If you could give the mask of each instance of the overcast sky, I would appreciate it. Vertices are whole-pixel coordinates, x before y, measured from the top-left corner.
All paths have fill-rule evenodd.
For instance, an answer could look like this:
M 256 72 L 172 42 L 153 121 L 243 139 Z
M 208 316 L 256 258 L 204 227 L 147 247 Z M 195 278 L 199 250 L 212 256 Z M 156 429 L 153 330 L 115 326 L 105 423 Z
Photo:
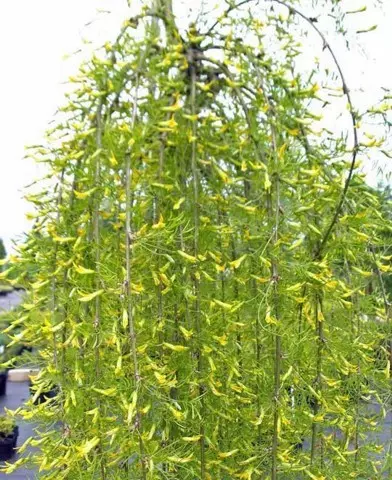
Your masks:
M 0 237 L 4 238 L 9 251 L 11 238 L 16 238 L 30 227 L 24 215 L 32 209 L 22 198 L 22 188 L 40 175 L 40 169 L 30 161 L 24 159 L 24 145 L 42 142 L 42 136 L 57 107 L 63 103 L 63 95 L 66 89 L 64 83 L 76 70 L 81 57 L 72 57 L 65 61 L 64 56 L 81 48 L 83 38 L 88 38 L 99 44 L 114 37 L 122 21 L 129 12 L 126 0 L 2 0 L 0 8 L 0 30 L 1 60 L 0 90 L 1 95 L 0 134 Z M 381 84 L 392 87 L 392 0 L 385 0 L 385 6 L 380 10 L 372 9 L 359 20 L 366 27 L 378 22 L 378 30 L 362 37 L 367 55 L 357 54 L 342 59 L 350 84 L 368 91 Z M 199 2 L 194 0 L 180 0 L 180 13 L 184 13 L 189 7 Z M 112 15 L 97 14 L 98 8 L 112 10 Z M 375 179 L 374 173 L 369 178 L 373 183 Z M 353 5 L 360 6 L 358 0 L 353 1 Z M 367 165 L 369 171 L 373 165 Z

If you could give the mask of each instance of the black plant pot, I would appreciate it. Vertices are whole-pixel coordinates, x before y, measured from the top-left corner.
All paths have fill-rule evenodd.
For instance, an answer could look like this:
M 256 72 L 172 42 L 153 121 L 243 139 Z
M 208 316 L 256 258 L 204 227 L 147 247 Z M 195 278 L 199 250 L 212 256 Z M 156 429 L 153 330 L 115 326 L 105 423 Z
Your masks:
M 8 376 L 8 372 L 1 372 L 0 375 L 0 397 L 5 395 L 6 393 L 7 380 Z
M 38 405 L 44 402 L 57 396 L 58 392 L 58 388 L 57 387 L 53 387 L 52 389 L 41 393 L 35 400 L 33 404 Z M 30 380 L 30 393 L 33 397 L 34 396 L 35 392 L 32 387 L 32 383 Z
M 19 436 L 19 431 L 18 426 L 15 426 L 12 434 L 6 437 L 0 436 L 0 461 L 6 461 L 10 459 L 14 455 L 17 442 L 18 434 Z
M 19 345 L 15 348 L 14 353 L 14 357 L 22 355 L 26 351 L 31 353 L 32 352 L 32 348 L 31 346 L 23 345 Z

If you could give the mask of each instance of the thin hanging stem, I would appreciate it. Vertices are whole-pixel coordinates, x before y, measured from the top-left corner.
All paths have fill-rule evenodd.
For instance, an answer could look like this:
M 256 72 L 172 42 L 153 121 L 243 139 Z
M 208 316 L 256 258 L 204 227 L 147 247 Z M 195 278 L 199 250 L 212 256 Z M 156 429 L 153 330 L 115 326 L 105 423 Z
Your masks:
M 279 428 L 279 408 L 280 398 L 281 376 L 281 360 L 282 354 L 281 339 L 281 335 L 279 331 L 279 325 L 276 326 L 275 341 L 275 353 L 274 376 L 274 412 L 273 429 L 272 452 L 272 464 L 271 479 L 276 480 L 277 476 L 277 457 Z M 274 315 L 277 322 L 279 322 L 280 313 L 279 312 L 279 302 L 278 283 L 279 279 L 277 262 L 273 259 L 272 266 L 272 279 L 274 287 L 273 293 L 274 303 Z M 273 244 L 277 243 L 278 238 L 279 206 L 276 213 L 275 232 L 275 236 Z M 277 199 L 279 199 L 279 182 L 275 181 L 275 191 Z
M 273 254 L 271 260 L 271 270 L 273 286 L 273 300 L 274 316 L 277 323 L 275 335 L 275 350 L 274 373 L 274 391 L 273 395 L 274 413 L 273 428 L 272 451 L 272 456 L 271 479 L 276 480 L 277 476 L 277 461 L 280 413 L 279 411 L 280 405 L 281 371 L 282 344 L 282 339 L 280 331 L 280 325 L 279 296 L 278 285 L 280 280 L 277 260 Z M 271 245 L 271 250 L 277 244 L 280 218 L 280 185 L 277 161 L 278 159 L 277 154 L 276 133 L 271 120 L 272 141 L 275 173 L 274 171 L 274 180 L 275 200 L 274 211 L 275 209 L 274 230 Z M 269 193 L 268 205 L 272 203 L 271 193 Z M 273 215 L 272 209 L 269 209 L 269 216 Z
M 279 430 L 280 414 L 279 410 L 280 406 L 281 372 L 282 342 L 282 338 L 279 329 L 280 329 L 279 292 L 278 285 L 280 280 L 277 259 L 273 253 L 271 256 L 271 280 L 273 284 L 273 314 L 276 320 L 275 343 L 274 376 L 273 405 L 274 409 L 273 422 L 272 454 L 271 473 L 271 480 L 276 480 L 277 476 L 277 458 L 278 452 Z M 271 240 L 271 250 L 273 250 L 279 239 L 280 209 L 280 186 L 278 158 L 277 151 L 277 134 L 274 123 L 274 110 L 268 97 L 265 90 L 264 81 L 258 69 L 256 69 L 257 77 L 263 92 L 263 96 L 268 108 L 267 114 L 271 131 L 272 155 L 272 164 L 274 179 L 273 185 L 275 196 L 275 204 L 273 205 L 272 193 L 270 189 L 267 192 L 267 210 L 269 219 L 273 224 L 273 230 Z
M 131 176 L 132 168 L 131 161 L 132 153 L 130 150 L 125 157 L 125 179 L 126 201 L 126 214 L 125 245 L 126 249 L 125 266 L 126 271 L 124 289 L 129 328 L 130 352 L 133 364 L 135 388 L 137 395 L 136 410 L 136 414 L 134 426 L 139 439 L 139 447 L 141 458 L 141 476 L 142 480 L 146 480 L 147 476 L 144 445 L 142 437 L 143 428 L 142 419 L 140 412 L 140 393 L 142 381 L 139 369 L 139 364 L 137 352 L 137 340 L 134 316 L 134 309 L 132 293 L 132 272 L 131 259 L 133 244 L 132 217 L 132 193 Z M 131 121 L 131 130 L 134 130 L 136 119 L 140 77 L 138 75 L 133 102 L 133 107 Z
M 355 419 L 354 442 L 355 456 L 354 458 L 355 466 L 357 469 L 358 461 L 360 444 L 359 425 L 360 411 L 361 387 L 361 382 L 359 385 L 359 391 L 355 392 L 356 396 L 355 401 Z M 354 309 L 353 313 L 350 309 L 351 331 L 351 341 L 354 345 L 355 338 L 355 334 L 358 337 L 360 333 L 360 325 L 359 318 L 360 308 L 357 295 L 356 293 L 353 293 L 352 299 L 353 298 Z M 353 288 L 351 277 L 350 266 L 346 258 L 345 262 L 345 266 L 347 275 L 348 285 Z M 357 363 L 357 370 L 356 375 L 360 375 L 360 366 L 361 368 L 359 357 Z M 357 322 L 355 324 L 355 317 L 357 318 Z
M 57 310 L 56 303 L 57 283 L 55 273 L 57 266 L 58 247 L 58 243 L 56 241 L 55 245 L 53 257 L 53 269 L 51 283 L 51 310 L 54 315 Z M 62 169 L 58 185 L 59 190 L 56 202 L 57 215 L 56 216 L 56 225 L 59 225 L 61 213 L 60 207 L 62 203 L 63 193 L 64 169 Z M 57 346 L 56 334 L 57 333 L 53 332 L 53 358 L 56 369 L 57 373 L 59 369 L 58 361 Z
M 240 374 L 242 367 L 242 338 L 241 331 L 239 328 L 236 337 L 236 355 L 238 360 L 238 364 L 240 368 Z M 236 242 L 233 234 L 231 237 L 231 255 L 232 261 L 235 261 L 237 257 Z M 239 301 L 240 295 L 238 284 L 239 283 L 235 282 L 234 287 L 234 297 L 236 301 Z M 238 310 L 236 314 L 237 323 L 241 322 L 240 321 L 240 315 Z
M 100 229 L 100 201 L 99 192 L 97 191 L 94 197 L 93 218 L 92 217 L 93 227 L 93 242 L 95 250 L 95 287 L 96 291 L 101 290 L 101 252 Z M 101 307 L 101 296 L 97 295 L 95 299 L 94 325 L 95 333 L 95 378 L 98 379 L 101 377 L 100 350 Z M 102 116 L 103 102 L 100 98 L 96 113 L 96 145 L 98 150 L 102 149 L 102 141 L 103 133 Z M 101 183 L 101 163 L 100 154 L 96 158 L 94 177 L 94 185 L 98 188 Z M 104 460 L 102 453 L 103 448 L 102 441 L 100 437 L 99 447 L 100 457 L 100 465 L 101 479 L 106 480 L 106 470 Z M 98 409 L 101 410 L 101 399 L 98 396 Z
M 319 296 L 317 293 L 315 303 L 315 327 L 317 339 L 316 369 L 315 388 L 318 394 L 320 394 L 322 387 L 322 364 L 324 344 L 324 333 L 322 313 L 321 309 L 322 307 L 321 301 Z M 317 445 L 317 439 L 319 434 L 317 421 L 313 419 L 312 428 L 310 463 L 314 465 Z M 313 414 L 315 418 L 318 415 L 320 407 L 320 403 L 318 398 L 314 398 Z M 320 461 L 323 462 L 322 456 Z
M 65 378 L 66 366 L 66 349 L 64 346 L 64 342 L 66 341 L 67 331 L 67 325 L 69 302 L 64 302 L 62 306 L 62 317 L 64 322 L 64 326 L 61 333 L 61 348 L 60 367 L 61 383 L 63 384 Z M 68 210 L 72 214 L 74 206 L 75 195 L 74 192 L 76 190 L 77 178 L 77 171 L 79 170 L 81 162 L 79 158 L 76 165 L 76 171 L 75 171 L 72 183 L 72 189 L 70 195 L 69 201 Z M 62 283 L 63 291 L 67 292 L 68 282 L 69 269 L 65 269 L 63 274 Z M 64 404 L 65 403 L 61 402 L 61 406 L 63 410 L 62 414 L 64 419 Z M 65 423 L 63 423 L 63 431 L 65 431 L 67 427 Z M 71 222 L 74 220 L 71 214 Z
M 194 239 L 194 256 L 197 258 L 199 251 L 199 184 L 197 164 L 197 145 L 196 141 L 197 135 L 197 121 L 192 121 L 192 135 L 193 139 L 192 143 L 191 160 L 192 179 L 193 185 L 193 205 Z M 205 419 L 205 399 L 204 401 L 205 388 L 202 382 L 203 368 L 203 360 L 200 346 L 198 345 L 196 349 L 197 363 L 197 370 L 199 378 L 199 393 L 201 405 L 201 412 L 200 427 L 199 431 L 200 437 L 199 443 L 200 447 L 200 479 L 204 480 L 206 476 L 205 443 L 205 429 L 204 425 Z M 196 299 L 194 305 L 195 325 L 195 329 L 197 333 L 197 341 L 200 342 L 202 333 L 201 324 L 200 299 L 200 286 L 198 278 L 194 274 L 194 287 Z M 196 86 L 197 76 L 195 63 L 192 62 L 190 67 L 191 71 L 191 87 L 190 96 L 191 112 L 192 116 L 197 115 L 196 100 Z

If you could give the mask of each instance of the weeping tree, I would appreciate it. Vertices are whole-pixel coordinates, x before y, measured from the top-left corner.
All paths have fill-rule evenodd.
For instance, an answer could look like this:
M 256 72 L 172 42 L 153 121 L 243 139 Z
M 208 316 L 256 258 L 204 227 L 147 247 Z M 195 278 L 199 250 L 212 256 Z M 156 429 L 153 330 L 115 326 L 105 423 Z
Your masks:
M 4 277 L 18 270 L 18 282 L 28 283 L 30 294 L 7 332 L 23 326 L 17 337 L 37 349 L 40 372 L 34 379 L 36 394 L 16 413 L 39 424 L 35 437 L 25 443 L 39 448 L 5 469 L 9 473 L 25 462 L 38 466 L 42 479 L 299 479 L 375 478 L 389 467 L 388 445 L 378 445 L 372 434 L 388 412 L 390 393 L 390 307 L 383 276 L 390 270 L 390 259 L 380 246 L 391 221 L 383 216 L 379 198 L 367 185 L 359 163 L 382 145 L 382 139 L 360 127 L 388 115 L 388 98 L 362 113 L 356 108 L 342 68 L 317 18 L 320 12 L 335 19 L 337 31 L 345 32 L 344 1 L 314 1 L 314 16 L 305 16 L 299 2 L 277 0 L 262 2 L 226 2 L 217 15 L 201 16 L 187 28 L 178 28 L 170 1 L 157 1 L 131 14 L 114 42 L 104 44 L 71 81 L 74 85 L 46 144 L 33 147 L 31 155 L 48 166 L 48 176 L 42 180 L 42 191 L 28 196 L 36 208 L 35 225 Z M 320 61 L 305 63 L 306 44 L 319 49 Z M 332 131 L 322 122 L 320 113 L 328 111 L 338 119 Z M 35 406 L 35 398 L 55 387 L 57 396 Z

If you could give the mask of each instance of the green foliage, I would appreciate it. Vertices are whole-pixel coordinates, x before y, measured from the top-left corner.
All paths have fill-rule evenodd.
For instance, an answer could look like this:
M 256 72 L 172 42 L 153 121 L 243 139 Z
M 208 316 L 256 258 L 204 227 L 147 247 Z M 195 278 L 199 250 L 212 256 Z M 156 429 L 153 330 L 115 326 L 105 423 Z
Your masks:
M 391 222 L 380 213 L 380 197 L 366 185 L 358 161 L 381 144 L 376 138 L 365 140 L 358 124 L 367 120 L 355 111 L 344 78 L 329 73 L 318 83 L 297 65 L 301 47 L 295 36 L 299 19 L 312 29 L 315 24 L 291 6 L 289 16 L 283 3 L 234 12 L 234 4 L 210 29 L 193 25 L 181 37 L 170 14 L 147 10 L 125 23 L 116 43 L 107 45 L 79 70 L 73 90 L 47 145 L 33 148 L 32 156 L 47 164 L 54 184 L 29 197 L 36 206 L 36 223 L 10 269 L 29 270 L 30 286 L 24 273 L 13 282 L 25 282 L 31 292 L 9 330 L 11 337 L 38 348 L 41 373 L 34 379 L 38 394 L 57 384 L 59 395 L 37 406 L 31 400 L 20 414 L 40 424 L 38 450 L 31 459 L 44 479 L 212 479 L 307 478 L 318 479 L 373 478 L 385 468 L 379 456 L 384 447 L 365 440 L 386 413 L 390 389 L 390 314 L 383 279 L 392 266 L 381 250 L 384 230 Z M 329 93 L 349 98 L 347 117 L 352 120 L 354 132 L 332 133 L 321 125 L 315 112 L 333 100 Z M 372 410 L 372 401 L 380 404 L 381 415 Z M 12 326 L 24 330 L 13 337 Z M 330 48 L 324 37 L 320 47 Z
M 0 293 L 9 293 L 13 291 L 13 288 L 9 285 L 6 283 L 1 282 L 0 285 Z
M 16 425 L 16 423 L 14 419 L 4 415 L 0 415 L 0 438 L 5 438 L 8 436 L 12 435 L 13 432 Z

